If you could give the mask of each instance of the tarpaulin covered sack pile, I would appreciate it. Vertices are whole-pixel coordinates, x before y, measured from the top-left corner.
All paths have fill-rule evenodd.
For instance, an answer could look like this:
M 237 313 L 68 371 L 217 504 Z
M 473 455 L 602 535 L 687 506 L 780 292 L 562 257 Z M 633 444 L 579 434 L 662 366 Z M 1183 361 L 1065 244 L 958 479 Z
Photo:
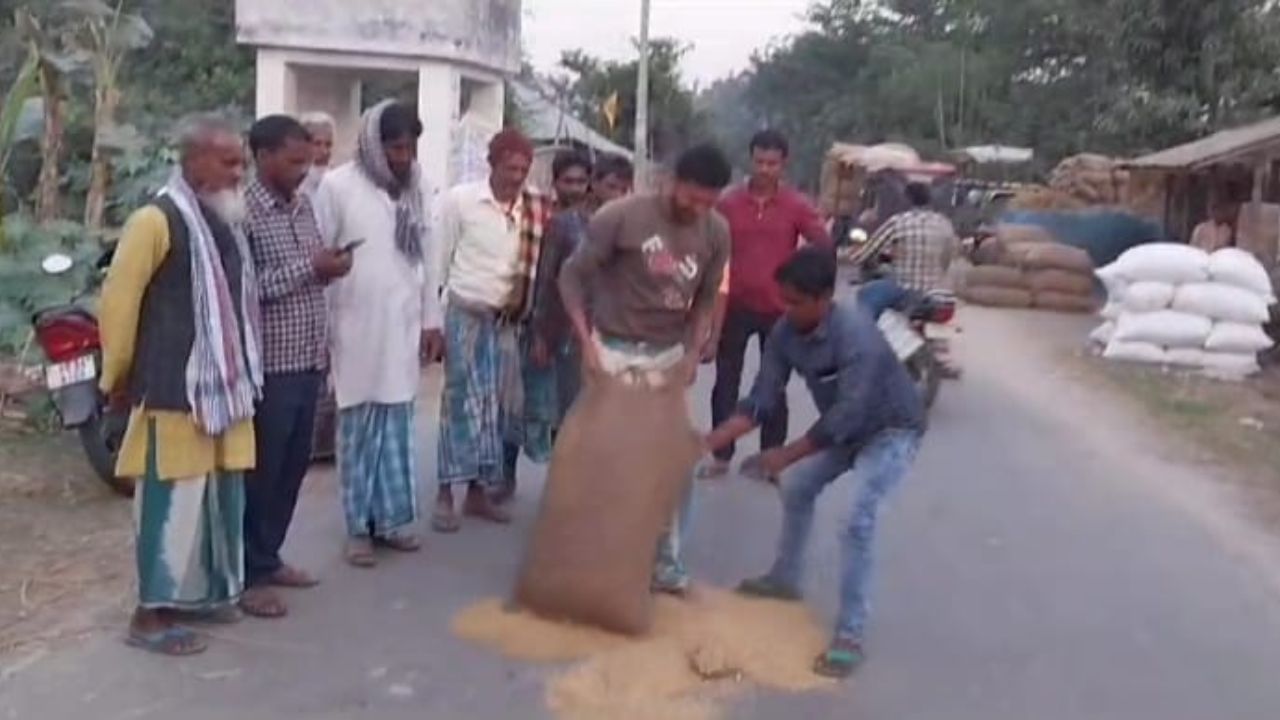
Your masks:
M 668 526 L 702 452 L 700 440 L 691 423 L 682 383 L 674 382 L 661 389 L 626 384 L 618 378 L 591 377 L 560 429 L 552 455 L 547 483 L 514 596 L 517 604 L 542 616 L 596 626 L 610 631 L 633 635 L 647 632 L 652 624 L 653 599 L 650 587 L 658 539 Z

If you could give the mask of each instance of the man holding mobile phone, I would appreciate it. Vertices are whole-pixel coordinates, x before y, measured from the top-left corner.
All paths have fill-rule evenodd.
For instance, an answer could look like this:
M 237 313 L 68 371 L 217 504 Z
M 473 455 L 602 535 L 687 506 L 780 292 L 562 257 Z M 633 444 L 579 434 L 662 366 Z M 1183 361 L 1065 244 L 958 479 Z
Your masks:
M 379 551 L 416 552 L 421 544 L 412 529 L 418 517 L 417 492 L 418 435 L 415 431 L 415 403 L 421 379 L 421 363 L 439 361 L 443 344 L 437 276 L 437 248 L 431 237 L 427 210 L 433 193 L 417 162 L 417 147 L 424 128 L 414 109 L 393 101 L 383 101 L 363 115 L 356 160 L 327 174 L 316 197 L 319 220 L 329 245 L 359 259 L 352 271 L 331 288 L 333 376 L 338 407 L 338 462 L 347 532 L 346 560 L 359 568 L 377 565 Z
M 281 561 L 280 553 L 310 461 L 316 409 L 328 361 L 324 287 L 351 271 L 351 254 L 324 247 L 308 195 L 299 192 L 311 162 L 310 133 L 289 116 L 275 115 L 259 120 L 250 131 L 250 145 L 257 171 L 247 188 L 248 217 L 244 227 L 256 268 L 262 314 L 264 388 L 255 416 L 257 465 L 246 485 L 246 508 L 244 521 L 246 588 L 240 607 L 251 616 L 281 618 L 288 609 L 274 587 L 302 588 L 316 585 L 314 577 Z

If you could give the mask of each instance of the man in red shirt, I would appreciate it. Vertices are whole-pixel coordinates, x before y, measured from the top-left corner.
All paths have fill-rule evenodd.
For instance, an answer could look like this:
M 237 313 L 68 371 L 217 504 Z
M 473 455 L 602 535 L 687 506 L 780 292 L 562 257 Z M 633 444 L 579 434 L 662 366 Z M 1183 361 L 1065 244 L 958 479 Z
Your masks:
M 786 311 L 774 275 L 792 255 L 802 240 L 829 247 L 832 241 L 816 208 L 799 192 L 784 184 L 784 174 L 789 152 L 788 140 L 778 131 L 765 130 L 754 135 L 749 146 L 753 171 L 747 183 L 726 193 L 717 208 L 729 223 L 732 241 L 728 296 L 721 322 L 717 322 L 711 339 L 716 351 L 716 381 L 712 396 L 712 414 L 716 426 L 731 418 L 737 406 L 746 350 L 752 337 L 758 337 L 762 352 L 768 334 Z M 787 412 L 784 404 L 761 429 L 762 451 L 783 445 L 787 435 Z M 702 478 L 722 477 L 728 472 L 735 447 L 731 444 L 717 451 L 713 460 L 699 472 Z M 764 474 L 755 455 L 743 464 L 743 473 L 763 478 Z

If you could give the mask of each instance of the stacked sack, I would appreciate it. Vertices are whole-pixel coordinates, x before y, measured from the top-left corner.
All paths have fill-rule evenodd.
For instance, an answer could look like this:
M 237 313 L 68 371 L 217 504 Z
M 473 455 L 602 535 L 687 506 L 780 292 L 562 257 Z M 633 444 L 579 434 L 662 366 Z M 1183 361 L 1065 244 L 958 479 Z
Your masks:
M 1088 206 L 1121 204 L 1126 197 L 1129 181 L 1129 172 L 1121 168 L 1113 158 L 1092 154 L 1081 154 L 1064 159 L 1051 173 L 1049 183 L 1051 189 L 1071 197 Z
M 1259 371 L 1257 354 L 1273 345 L 1263 328 L 1270 318 L 1269 306 L 1275 301 L 1269 276 L 1260 262 L 1248 252 L 1230 247 L 1211 254 L 1183 244 L 1159 243 L 1135 247 L 1097 273 L 1108 290 L 1109 301 L 1102 314 L 1107 321 L 1090 336 L 1094 342 L 1104 347 L 1103 356 L 1109 359 L 1194 368 L 1216 375 L 1246 376 Z
M 1070 312 L 1092 312 L 1096 307 L 1093 295 L 1093 265 L 1088 253 L 1083 250 L 1054 242 L 1047 232 L 1037 226 L 1001 226 L 996 243 L 990 248 L 981 248 L 989 254 L 981 259 L 986 262 L 970 269 L 965 278 L 963 297 L 969 302 L 990 307 L 1031 308 Z

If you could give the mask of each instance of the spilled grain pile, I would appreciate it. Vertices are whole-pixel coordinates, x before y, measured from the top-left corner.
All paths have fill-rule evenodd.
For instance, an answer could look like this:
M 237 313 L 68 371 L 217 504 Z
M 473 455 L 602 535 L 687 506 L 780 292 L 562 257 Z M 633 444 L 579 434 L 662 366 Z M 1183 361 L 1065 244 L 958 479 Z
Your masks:
M 505 608 L 499 600 L 487 600 L 463 611 L 454 619 L 453 630 L 459 637 L 494 649 L 507 657 L 538 662 L 577 662 L 549 682 L 546 697 L 549 708 L 564 720 L 650 718 L 659 717 L 677 720 L 710 720 L 722 716 L 722 701 L 740 682 L 750 682 L 767 689 L 789 692 L 818 690 L 832 686 L 811 672 L 813 658 L 822 650 L 826 637 L 809 610 L 804 605 L 751 600 L 719 590 L 705 589 L 686 601 L 662 598 L 657 601 L 654 631 L 646 638 L 630 639 L 587 628 L 564 625 Z

